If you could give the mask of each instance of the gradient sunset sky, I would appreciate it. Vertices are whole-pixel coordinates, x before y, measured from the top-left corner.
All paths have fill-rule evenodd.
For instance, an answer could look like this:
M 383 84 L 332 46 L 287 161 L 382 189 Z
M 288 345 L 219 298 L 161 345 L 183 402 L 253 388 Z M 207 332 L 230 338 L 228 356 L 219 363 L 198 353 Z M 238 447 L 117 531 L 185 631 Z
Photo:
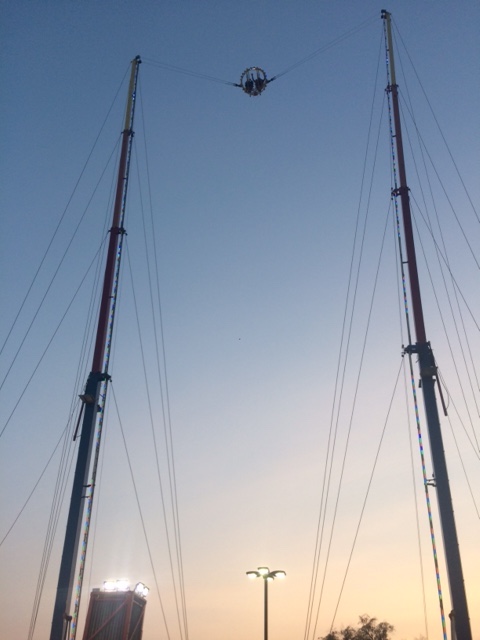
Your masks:
M 410 390 L 402 369 L 402 345 L 409 343 L 399 308 L 397 247 L 390 203 L 391 176 L 382 9 L 392 11 L 397 49 L 397 72 L 406 127 L 407 169 L 414 210 L 427 329 L 441 372 L 449 418 L 442 422 L 474 637 L 480 640 L 480 475 L 479 383 L 472 373 L 480 352 L 480 227 L 478 216 L 480 197 L 480 5 L 479 1 L 393 0 L 390 5 L 374 0 L 137 0 L 4 0 L 1 5 L 2 72 L 1 217 L 1 393 L 0 637 L 10 640 L 27 639 L 65 429 L 69 443 L 77 416 L 76 399 L 87 377 L 91 356 L 79 363 L 95 273 L 89 268 L 108 230 L 117 141 L 121 133 L 130 60 L 142 56 L 126 224 L 128 249 L 123 260 L 101 463 L 84 590 L 79 640 L 90 590 L 112 577 L 144 582 L 150 587 L 143 640 L 182 640 L 175 608 L 145 380 L 148 384 L 170 525 L 170 495 L 147 268 L 158 268 L 184 577 L 189 640 L 262 640 L 262 584 L 248 581 L 244 572 L 265 565 L 288 573 L 270 587 L 270 640 L 314 640 L 366 613 L 395 625 L 395 639 L 441 638 L 438 598 Z M 357 287 L 312 621 L 306 621 L 319 515 L 325 485 L 330 424 L 336 423 L 340 387 L 335 391 L 343 321 L 352 315 L 352 287 L 345 312 L 351 257 Z M 32 638 L 48 638 L 68 499 L 67 488 Z M 261 97 L 251 98 L 233 85 L 250 66 L 261 66 L 273 80 Z M 450 606 L 434 489 L 431 494 L 446 612 Z M 63 220 L 17 321 L 13 323 L 64 211 Z M 445 289 L 463 312 L 457 335 Z M 448 246 L 449 268 L 436 253 Z M 429 182 L 422 180 L 422 160 L 429 166 Z M 361 527 L 355 535 L 370 481 Z M 71 203 L 70 197 L 93 149 Z M 410 150 L 421 141 L 423 156 Z M 156 228 L 149 227 L 150 207 Z

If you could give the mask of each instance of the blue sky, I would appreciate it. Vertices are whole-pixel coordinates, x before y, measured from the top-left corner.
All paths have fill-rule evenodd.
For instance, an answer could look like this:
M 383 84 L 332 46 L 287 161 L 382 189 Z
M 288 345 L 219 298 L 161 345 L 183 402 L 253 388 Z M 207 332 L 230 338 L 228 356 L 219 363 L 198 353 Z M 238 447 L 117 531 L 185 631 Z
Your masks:
M 114 162 L 107 163 L 121 131 L 129 62 L 137 53 L 143 57 L 127 218 L 128 256 L 124 261 L 112 367 L 113 383 L 173 640 L 179 637 L 174 612 L 129 267 L 131 263 L 150 384 L 156 380 L 141 210 L 149 208 L 144 142 L 148 145 L 148 171 L 156 236 L 190 639 L 262 637 L 262 585 L 248 583 L 244 572 L 264 564 L 287 571 L 287 581 L 271 585 L 271 637 L 285 640 L 304 633 L 325 458 L 357 210 L 370 208 L 332 486 L 338 481 L 375 273 L 390 200 L 387 124 L 383 113 L 374 180 L 367 177 L 359 206 L 367 133 L 374 102 L 368 168 L 372 165 L 385 85 L 381 8 L 392 11 L 399 48 L 397 72 L 405 107 L 411 99 L 418 129 L 436 163 L 424 199 L 435 202 L 456 280 L 478 323 L 478 268 L 454 218 L 458 217 L 475 255 L 479 256 L 479 226 L 423 97 L 425 91 L 473 203 L 479 205 L 479 3 L 462 1 L 378 2 L 273 1 L 2 2 L 2 142 L 1 334 L 3 343 L 112 103 L 113 109 L 26 305 L 1 356 L 2 381 L 102 170 L 107 170 L 56 280 L 2 388 L 2 429 L 108 228 Z M 398 639 L 426 636 L 408 430 L 403 387 L 396 392 L 355 552 L 335 619 L 340 586 L 401 359 L 395 246 L 390 223 L 384 247 L 323 598 L 313 639 L 366 613 L 395 624 Z M 75 380 L 92 280 L 88 277 L 0 440 L 2 538 L 19 512 L 54 450 L 87 372 Z M 145 581 L 151 588 L 143 638 L 152 640 L 165 633 L 114 404 L 111 395 L 86 592 L 113 576 Z M 33 497 L 0 550 L 1 581 L 0 629 L 3 637 L 26 638 L 58 462 L 55 454 Z M 475 434 L 461 410 L 465 428 L 454 418 L 445 425 L 445 440 L 475 639 L 480 639 L 479 522 L 463 468 L 480 505 L 478 447 L 469 445 Z M 462 406 L 461 389 L 470 400 L 469 383 L 457 379 L 424 260 L 420 255 L 427 330 L 444 377 L 450 409 Z M 417 450 L 413 452 L 422 546 L 429 636 L 441 633 Z M 232 85 L 246 67 L 258 65 L 272 78 L 352 30 L 353 34 L 270 83 L 261 98 L 249 98 Z M 59 525 L 34 637 L 47 637 L 63 531 Z M 438 262 L 419 215 L 418 222 L 437 292 L 442 288 Z M 415 165 L 407 148 L 409 184 L 416 208 L 423 209 Z M 468 313 L 463 316 L 473 358 L 480 348 L 478 330 Z M 457 355 L 456 337 L 446 310 L 443 320 Z M 151 61 L 193 71 L 189 76 L 160 67 Z M 25 585 L 21 599 L 11 585 L 14 577 Z M 152 388 L 153 412 L 160 411 L 159 391 Z M 416 132 L 408 117 L 407 147 Z

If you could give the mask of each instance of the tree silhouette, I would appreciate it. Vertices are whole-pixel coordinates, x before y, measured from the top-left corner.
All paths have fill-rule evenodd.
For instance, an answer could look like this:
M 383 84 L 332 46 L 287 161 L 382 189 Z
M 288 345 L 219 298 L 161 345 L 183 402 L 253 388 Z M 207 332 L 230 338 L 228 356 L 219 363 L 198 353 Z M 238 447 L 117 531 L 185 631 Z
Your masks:
M 334 630 L 319 640 L 390 640 L 390 634 L 395 630 L 392 625 L 385 621 L 377 623 L 377 619 L 365 614 L 360 616 L 357 628 L 349 626 L 340 630 Z

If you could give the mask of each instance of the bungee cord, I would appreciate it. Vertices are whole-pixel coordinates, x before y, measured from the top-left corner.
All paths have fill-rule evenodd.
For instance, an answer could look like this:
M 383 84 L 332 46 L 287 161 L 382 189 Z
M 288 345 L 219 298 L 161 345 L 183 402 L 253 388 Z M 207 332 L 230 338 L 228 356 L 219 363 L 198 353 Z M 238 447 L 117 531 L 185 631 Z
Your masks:
M 365 28 L 376 22 L 378 16 L 376 11 L 375 14 L 365 20 L 357 26 L 352 28 L 314 51 L 303 58 L 292 64 L 282 71 L 268 78 L 266 73 L 261 67 L 257 66 L 248 67 L 242 72 L 239 82 L 234 82 L 221 79 L 211 75 L 187 69 L 179 66 L 166 63 L 146 57 L 142 60 L 150 65 L 170 71 L 194 77 L 229 86 L 240 88 L 251 97 L 261 96 L 268 84 L 279 78 L 284 76 L 328 50 L 354 35 Z
M 147 57 L 142 57 L 142 60 L 145 64 L 177 73 L 211 81 L 229 86 L 238 86 L 238 84 L 234 82 L 228 81 L 206 74 L 183 68 L 179 66 L 166 63 Z
M 378 14 L 376 11 L 375 13 L 357 26 L 350 29 L 330 42 L 322 46 L 308 55 L 288 67 L 283 71 L 277 74 L 271 78 L 271 81 L 284 76 L 300 66 L 313 59 L 322 53 L 342 42 L 372 24 L 377 22 L 378 18 Z

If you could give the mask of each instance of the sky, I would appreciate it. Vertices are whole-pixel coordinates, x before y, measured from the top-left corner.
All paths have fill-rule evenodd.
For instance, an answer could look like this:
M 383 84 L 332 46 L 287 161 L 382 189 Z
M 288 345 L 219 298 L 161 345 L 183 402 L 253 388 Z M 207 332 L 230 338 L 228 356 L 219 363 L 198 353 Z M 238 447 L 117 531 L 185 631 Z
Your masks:
M 28 637 L 65 428 L 70 442 L 92 353 L 80 358 L 94 280 L 91 266 L 109 226 L 117 144 L 122 127 L 130 60 L 142 56 L 126 222 L 128 251 L 124 255 L 110 371 L 111 379 L 79 629 L 80 639 L 89 591 L 116 577 L 149 585 L 143 640 L 182 639 L 177 622 L 152 431 L 155 435 L 169 526 L 171 518 L 160 387 L 168 394 L 189 640 L 260 640 L 263 634 L 263 595 L 261 581 L 249 582 L 244 573 L 261 566 L 285 570 L 288 578 L 269 585 L 269 627 L 271 640 L 316 639 L 367 614 L 394 624 L 396 640 L 442 636 L 411 394 L 404 384 L 402 346 L 409 343 L 399 312 L 397 247 L 390 206 L 391 172 L 385 92 L 386 78 L 381 9 L 392 11 L 403 109 L 408 179 L 414 211 L 427 333 L 440 368 L 449 416 L 442 424 L 474 639 L 480 640 L 480 541 L 479 384 L 473 373 L 479 350 L 479 117 L 480 3 L 464 0 L 343 1 L 227 0 L 1 1 L 2 93 L 0 286 L 1 386 L 0 636 L 14 640 Z M 48 638 L 68 502 L 68 482 L 32 638 Z M 159 275 L 166 378 L 159 384 L 147 269 Z M 330 467 L 331 473 L 312 621 L 307 621 L 319 515 Z M 272 81 L 260 97 L 250 97 L 233 85 L 250 66 L 260 66 Z M 434 489 L 431 497 L 446 612 L 450 605 Z M 332 463 L 330 425 L 339 425 Z M 354 320 L 342 346 L 342 324 L 351 315 Z M 429 476 L 428 438 L 420 404 Z

